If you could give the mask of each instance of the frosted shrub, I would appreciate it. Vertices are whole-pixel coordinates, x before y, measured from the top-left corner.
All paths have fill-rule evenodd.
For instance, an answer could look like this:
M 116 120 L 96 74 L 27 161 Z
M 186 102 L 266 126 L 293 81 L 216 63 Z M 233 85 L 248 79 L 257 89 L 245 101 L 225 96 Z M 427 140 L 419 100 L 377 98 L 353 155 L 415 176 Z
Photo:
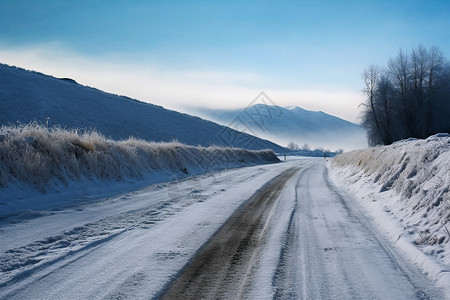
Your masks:
M 52 179 L 66 184 L 71 181 L 76 181 L 82 178 L 105 180 L 120 180 L 124 178 L 139 178 L 145 173 L 162 171 L 186 173 L 187 170 L 197 168 L 196 174 L 232 167 L 242 166 L 243 160 L 251 164 L 273 162 L 279 161 L 271 150 L 257 151 L 249 151 L 240 149 L 209 147 L 210 148 L 186 146 L 176 141 L 169 143 L 159 143 L 149 142 L 133 138 L 121 141 L 108 140 L 102 134 L 92 130 L 85 130 L 75 129 L 69 130 L 57 127 L 49 128 L 35 122 L 14 126 L 1 126 L 0 131 L 0 187 L 4 188 L 15 182 L 22 182 L 44 192 Z M 220 158 L 220 163 L 213 162 L 210 158 Z

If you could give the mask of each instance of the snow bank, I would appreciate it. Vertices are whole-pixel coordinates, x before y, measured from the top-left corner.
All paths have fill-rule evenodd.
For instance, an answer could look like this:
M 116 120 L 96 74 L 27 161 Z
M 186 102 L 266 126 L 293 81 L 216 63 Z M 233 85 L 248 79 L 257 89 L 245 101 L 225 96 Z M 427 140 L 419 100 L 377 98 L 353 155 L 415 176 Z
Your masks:
M 450 197 L 449 193 L 450 185 L 450 134 L 437 134 L 425 140 L 410 139 L 397 142 L 389 146 L 383 146 L 349 152 L 336 156 L 331 163 L 337 178 L 344 183 L 357 194 L 361 204 L 367 208 L 374 206 L 377 200 L 383 208 L 384 212 L 392 217 L 399 226 L 396 239 L 397 244 L 405 244 L 405 240 L 416 249 L 420 249 L 419 253 L 408 246 L 402 248 L 413 256 L 413 260 L 435 279 L 450 282 Z M 436 262 L 440 267 L 434 270 L 429 267 L 428 259 Z M 389 232 L 388 218 L 379 224 Z M 375 219 L 383 216 L 373 214 Z
M 110 185 L 133 179 L 154 183 L 225 169 L 279 161 L 272 150 L 250 151 L 241 149 L 213 147 L 192 147 L 177 142 L 163 143 L 154 143 L 132 138 L 120 141 L 109 140 L 96 131 L 67 130 L 59 128 L 47 128 L 36 123 L 17 126 L 4 126 L 0 128 L 0 204 L 2 208 L 0 215 L 11 211 L 8 207 L 17 200 L 38 196 L 66 192 L 70 190 L 75 191 L 90 184 L 95 186 Z M 74 197 L 67 193 L 63 197 Z

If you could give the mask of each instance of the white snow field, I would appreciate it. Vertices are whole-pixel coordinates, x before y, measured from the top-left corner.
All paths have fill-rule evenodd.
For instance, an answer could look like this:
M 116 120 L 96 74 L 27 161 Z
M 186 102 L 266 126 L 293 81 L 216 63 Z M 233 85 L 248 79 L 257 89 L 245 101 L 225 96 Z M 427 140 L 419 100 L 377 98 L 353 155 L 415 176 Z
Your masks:
M 144 189 L 63 209 L 38 211 L 33 218 L 12 217 L 3 219 L 0 226 L 0 299 L 160 299 L 176 287 L 177 279 L 185 275 L 191 263 L 212 243 L 221 242 L 216 239 L 237 213 L 249 210 L 248 203 L 266 194 L 273 199 L 252 228 L 251 240 L 244 239 L 230 259 L 232 264 L 221 273 L 194 274 L 192 280 L 194 286 L 198 275 L 216 280 L 215 286 L 225 287 L 217 289 L 204 286 L 200 294 L 186 298 L 227 299 L 445 299 L 445 289 L 436 287 L 409 259 L 404 259 L 401 252 L 372 218 L 366 216 L 357 201 L 329 179 L 327 166 L 323 158 L 292 158 L 286 162 L 234 169 L 187 178 L 176 182 L 155 184 Z M 276 192 L 270 189 L 275 183 L 278 188 Z M 245 266 L 242 271 L 236 264 Z
M 370 216 L 389 238 L 394 245 L 401 250 L 402 255 L 413 261 L 415 265 L 441 286 L 445 288 L 450 296 L 450 153 L 450 135 L 445 133 L 432 136 L 424 140 L 410 139 L 397 142 L 389 146 L 375 147 L 342 154 L 332 159 L 332 177 L 334 182 L 347 192 L 353 194 L 365 213 Z
M 37 213 L 29 210 L 55 209 L 60 205 L 69 205 L 75 202 L 89 201 L 93 198 L 136 189 L 154 183 L 168 181 L 225 169 L 275 162 L 279 161 L 272 150 L 249 151 L 241 149 L 214 147 L 192 147 L 177 142 L 165 143 L 155 143 L 131 138 L 120 141 L 111 140 L 94 131 L 67 130 L 59 128 L 49 128 L 35 123 L 25 125 L 0 127 L 0 219 L 6 215 L 20 213 L 24 216 L 32 217 Z

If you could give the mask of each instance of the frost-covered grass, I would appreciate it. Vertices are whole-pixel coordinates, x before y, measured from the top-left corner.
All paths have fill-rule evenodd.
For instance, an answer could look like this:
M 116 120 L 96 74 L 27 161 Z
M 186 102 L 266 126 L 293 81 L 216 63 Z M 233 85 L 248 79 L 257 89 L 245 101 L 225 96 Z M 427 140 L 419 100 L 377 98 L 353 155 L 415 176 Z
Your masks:
M 399 228 L 397 240 L 405 238 L 409 243 L 414 244 L 428 257 L 433 257 L 443 264 L 443 269 L 450 270 L 450 134 L 437 134 L 424 140 L 410 139 L 397 142 L 389 146 L 376 147 L 344 153 L 335 157 L 332 162 L 333 169 L 337 172 L 337 176 L 357 195 L 361 204 L 372 211 L 377 204 L 399 224 Z M 387 224 L 381 224 L 387 231 L 394 232 Z M 374 214 L 374 218 L 380 220 L 383 216 Z
M 15 193 L 6 193 L 18 185 L 42 193 L 53 191 L 59 192 L 72 183 L 91 181 L 119 181 L 132 178 L 137 179 L 148 176 L 158 176 L 163 173 L 185 177 L 230 168 L 279 161 L 272 150 L 252 151 L 232 148 L 208 147 L 198 147 L 188 146 L 175 141 L 167 143 L 156 143 L 130 138 L 126 140 L 116 141 L 108 139 L 96 131 L 70 130 L 55 127 L 50 129 L 36 123 L 25 125 L 0 127 L 0 200 L 13 200 Z

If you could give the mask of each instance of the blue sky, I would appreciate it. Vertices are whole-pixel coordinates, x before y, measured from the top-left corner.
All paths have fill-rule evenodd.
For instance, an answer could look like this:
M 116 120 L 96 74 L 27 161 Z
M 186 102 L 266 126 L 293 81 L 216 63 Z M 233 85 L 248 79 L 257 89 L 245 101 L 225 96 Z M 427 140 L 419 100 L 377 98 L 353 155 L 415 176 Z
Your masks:
M 219 1 L 124 1 L 120 0 L 100 1 L 45 1 L 0 0 L 0 62 L 35 70 L 60 77 L 71 77 L 81 83 L 179 110 L 192 106 L 227 107 L 245 107 L 261 91 L 265 91 L 275 103 L 284 106 L 297 105 L 309 109 L 325 111 L 356 122 L 358 114 L 357 104 L 363 100 L 360 73 L 371 63 L 384 65 L 389 57 L 395 56 L 399 48 L 409 50 L 421 43 L 427 47 L 437 46 L 450 58 L 450 1 Z

